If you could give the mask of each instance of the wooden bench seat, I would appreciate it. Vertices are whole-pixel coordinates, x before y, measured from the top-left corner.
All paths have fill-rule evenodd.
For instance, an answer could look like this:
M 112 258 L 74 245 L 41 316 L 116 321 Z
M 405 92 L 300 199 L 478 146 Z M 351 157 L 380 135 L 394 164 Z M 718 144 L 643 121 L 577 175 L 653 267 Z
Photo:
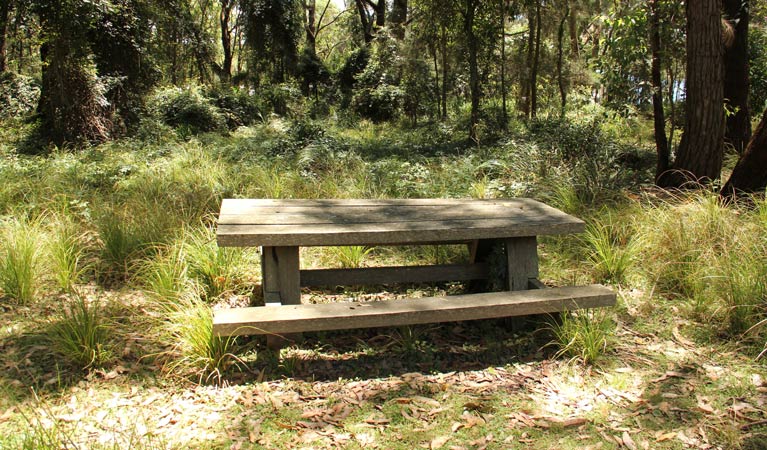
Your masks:
M 214 333 L 221 335 L 278 335 L 303 332 L 408 325 L 519 316 L 560 312 L 577 309 L 610 306 L 615 304 L 615 293 L 600 285 L 496 292 L 441 297 L 365 302 L 348 302 L 321 304 L 284 305 L 276 307 L 235 308 L 216 311 L 213 327 Z

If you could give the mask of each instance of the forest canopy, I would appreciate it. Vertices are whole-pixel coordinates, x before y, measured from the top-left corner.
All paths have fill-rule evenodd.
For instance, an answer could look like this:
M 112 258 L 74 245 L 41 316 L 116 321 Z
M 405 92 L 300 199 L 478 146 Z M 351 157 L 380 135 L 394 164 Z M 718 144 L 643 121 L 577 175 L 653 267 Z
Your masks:
M 341 1 L 305 0 L 175 0 L 164 2 L 148 0 L 34 1 L 2 0 L 0 4 L 0 71 L 2 75 L 2 117 L 26 116 L 38 121 L 45 141 L 58 145 L 102 142 L 136 132 L 149 117 L 194 132 L 232 129 L 273 115 L 320 118 L 331 115 L 349 120 L 394 121 L 416 125 L 419 121 L 453 121 L 461 123 L 469 139 L 479 143 L 506 129 L 512 118 L 561 117 L 595 103 L 617 117 L 654 118 L 659 183 L 678 186 L 686 180 L 663 174 L 674 168 L 696 180 L 717 179 L 724 149 L 743 152 L 751 136 L 752 119 L 760 117 L 767 101 L 767 29 L 764 5 L 743 0 L 713 0 L 688 4 L 674 0 L 608 2 L 575 0 L 353 0 Z M 708 122 L 727 121 L 719 135 L 702 138 L 711 123 L 690 122 L 685 110 L 707 111 Z M 686 148 L 707 148 L 705 163 L 692 161 Z M 721 78 L 714 81 L 705 71 L 707 67 Z M 703 61 L 698 55 L 713 54 L 713 60 Z M 708 104 L 704 99 L 719 92 L 718 97 Z

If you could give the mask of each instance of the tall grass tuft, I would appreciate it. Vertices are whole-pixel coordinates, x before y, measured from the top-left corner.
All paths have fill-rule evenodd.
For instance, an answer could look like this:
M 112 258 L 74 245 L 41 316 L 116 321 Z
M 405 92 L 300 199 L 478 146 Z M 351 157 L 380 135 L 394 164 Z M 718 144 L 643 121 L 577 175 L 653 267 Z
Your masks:
M 226 292 L 234 291 L 242 282 L 238 272 L 243 260 L 243 251 L 238 248 L 222 248 L 217 245 L 213 231 L 206 227 L 201 227 L 186 234 L 184 238 L 184 250 L 188 264 L 188 274 L 202 289 L 201 295 L 207 299 L 215 298 Z
M 43 275 L 42 260 L 42 233 L 37 222 L 24 219 L 11 219 L 0 223 L 1 230 L 0 241 L 0 288 L 4 296 L 20 304 L 27 304 L 33 300 L 37 292 Z
M 85 369 L 101 367 L 112 359 L 111 342 L 113 331 L 103 305 L 98 301 L 89 301 L 83 296 L 75 294 L 49 328 L 46 334 L 52 350 L 63 359 L 80 368 Z
M 372 247 L 360 246 L 341 246 L 339 247 L 332 247 L 330 251 L 331 251 L 340 264 L 342 268 L 361 268 L 366 258 L 373 249 Z
M 549 326 L 554 336 L 553 344 L 559 348 L 558 356 L 567 356 L 580 360 L 585 364 L 594 364 L 605 354 L 610 350 L 614 342 L 614 334 L 615 324 L 607 311 L 601 310 L 583 310 L 575 312 L 566 312 L 561 315 L 561 321 L 555 321 Z
M 725 250 L 717 262 L 719 274 L 716 278 L 716 283 L 712 283 L 712 289 L 717 298 L 722 302 L 724 310 L 724 322 L 727 326 L 727 331 L 732 335 L 740 335 L 744 333 L 765 317 L 767 310 L 767 257 L 765 245 L 761 243 L 748 242 L 744 245 L 739 245 Z
M 201 383 L 205 382 L 220 383 L 224 374 L 232 368 L 240 368 L 240 359 L 236 356 L 237 344 L 236 337 L 222 337 L 213 333 L 213 314 L 211 308 L 195 293 L 190 293 L 174 302 L 164 302 L 163 307 L 170 322 L 164 323 L 165 331 L 165 339 L 175 343 L 171 351 L 166 355 L 169 359 L 164 368 L 170 373 L 185 376 L 192 375 Z
M 188 265 L 183 245 L 177 243 L 175 244 L 159 246 L 154 254 L 140 262 L 137 272 L 137 277 L 141 285 L 156 298 L 162 300 L 176 300 L 189 288 Z
M 594 276 L 598 282 L 606 282 L 621 283 L 625 281 L 626 275 L 633 263 L 638 248 L 635 242 L 626 226 L 620 225 L 609 216 L 604 222 L 594 221 L 587 226 L 583 239 L 588 251 L 588 257 L 593 266 Z
M 134 221 L 128 214 L 121 214 L 114 211 L 107 211 L 97 219 L 98 234 L 102 243 L 101 258 L 105 266 L 104 268 L 108 274 L 123 278 L 127 276 L 129 267 L 131 262 L 149 242 L 144 231 Z
M 60 290 L 70 292 L 76 284 L 82 282 L 85 275 L 90 269 L 90 265 L 86 260 L 86 253 L 85 236 L 78 228 L 76 223 L 67 217 L 61 217 L 57 221 L 53 231 L 53 235 L 49 241 L 49 247 L 53 276 Z

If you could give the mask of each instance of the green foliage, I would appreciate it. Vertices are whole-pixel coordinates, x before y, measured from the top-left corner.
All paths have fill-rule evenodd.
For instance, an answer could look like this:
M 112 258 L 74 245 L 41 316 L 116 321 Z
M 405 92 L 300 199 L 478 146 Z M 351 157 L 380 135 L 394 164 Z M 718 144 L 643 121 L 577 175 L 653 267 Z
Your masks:
M 103 275 L 107 278 L 115 277 L 119 279 L 127 278 L 133 261 L 141 257 L 142 253 L 156 243 L 156 238 L 150 225 L 154 217 L 138 217 L 124 209 L 113 208 L 102 211 L 96 220 L 97 231 L 101 242 L 101 256 Z
M 614 334 L 615 324 L 609 313 L 603 310 L 584 310 L 576 312 L 568 312 L 562 313 L 559 321 L 553 320 L 549 328 L 554 334 L 554 344 L 559 348 L 558 355 L 564 355 L 579 359 L 585 364 L 594 364 L 612 349 L 615 338 Z
M 249 94 L 247 90 L 234 87 L 219 87 L 208 91 L 207 95 L 225 118 L 227 128 L 233 130 L 240 126 L 247 126 L 264 120 L 264 107 L 255 95 Z
M 401 81 L 399 51 L 396 41 L 392 38 L 381 35 L 375 40 L 370 58 L 364 70 L 356 77 L 355 90 L 351 103 L 352 110 L 361 116 L 377 122 L 390 120 L 396 118 L 402 108 L 403 92 L 399 85 Z
M 226 129 L 226 118 L 209 98 L 205 97 L 201 89 L 194 87 L 184 88 L 172 87 L 157 91 L 150 103 L 149 107 L 158 112 L 164 121 L 169 125 L 180 129 L 184 132 L 193 134 L 198 132 L 221 131 Z
M 24 219 L 9 219 L 0 222 L 0 268 L 0 289 L 5 297 L 21 304 L 29 303 L 35 299 L 42 277 L 42 261 L 43 249 L 41 244 L 42 238 L 42 233 L 37 222 Z
M 764 110 L 767 105 L 767 54 L 763 51 L 767 46 L 767 28 L 763 27 L 753 26 L 749 28 L 748 41 L 749 39 L 749 80 L 750 84 L 749 97 L 749 108 L 752 115 L 758 117 Z
M 82 369 L 98 368 L 109 362 L 112 358 L 111 341 L 115 332 L 104 312 L 109 310 L 97 300 L 88 300 L 83 296 L 75 294 L 74 298 L 69 300 L 46 332 L 46 336 L 52 351 L 67 362 Z
M 7 71 L 0 74 L 0 118 L 22 117 L 31 113 L 35 110 L 40 94 L 40 88 L 33 78 L 27 76 Z

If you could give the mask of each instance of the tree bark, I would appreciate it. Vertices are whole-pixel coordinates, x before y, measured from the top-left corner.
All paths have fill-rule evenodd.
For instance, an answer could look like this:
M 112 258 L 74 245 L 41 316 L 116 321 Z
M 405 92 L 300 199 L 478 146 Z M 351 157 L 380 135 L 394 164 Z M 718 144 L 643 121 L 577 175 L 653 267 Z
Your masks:
M 471 105 L 471 110 L 469 138 L 478 143 L 477 126 L 479 122 L 480 96 L 480 85 L 478 65 L 478 40 L 474 31 L 474 21 L 479 0 L 465 0 L 466 9 L 464 13 L 464 32 L 466 36 L 469 56 L 470 85 Z
M 502 100 L 502 129 L 507 131 L 508 125 L 507 100 L 506 83 L 506 47 L 505 43 L 506 33 L 506 18 L 507 0 L 501 0 L 500 28 L 501 30 L 500 36 L 501 40 L 500 45 L 501 50 L 500 73 L 501 90 Z
M 447 120 L 448 114 L 447 108 L 448 86 L 448 74 L 449 72 L 447 50 L 447 29 L 445 25 L 442 24 L 440 34 L 440 49 L 442 60 L 442 91 L 441 93 L 442 109 L 441 117 L 442 121 Z
M 541 0 L 535 0 L 536 33 L 535 42 L 535 47 L 533 63 L 531 74 L 530 87 L 530 117 L 534 119 L 537 115 L 537 83 L 538 69 L 540 57 L 541 25 Z
M 738 153 L 742 153 L 750 138 L 751 132 L 750 114 L 748 105 L 749 85 L 748 46 L 749 12 L 748 0 L 724 0 L 724 7 L 725 15 L 734 32 L 734 39 L 731 45 L 725 48 L 724 57 L 724 96 L 727 108 L 730 112 L 726 119 L 725 143 L 731 145 Z
M 522 114 L 526 118 L 530 118 L 530 112 L 531 82 L 532 69 L 535 52 L 536 23 L 533 3 L 539 0 L 532 0 L 528 2 L 528 10 L 527 14 L 528 20 L 528 32 L 526 62 L 522 76 L 521 83 L 522 85 L 520 90 L 521 96 L 519 103 L 519 108 Z
M 560 117 L 564 118 L 566 110 L 567 95 L 564 77 L 563 76 L 563 44 L 565 29 L 565 24 L 568 19 L 570 11 L 569 4 L 569 0 L 564 0 L 564 12 L 559 24 L 557 46 L 557 76 L 561 102 Z
M 579 57 L 579 37 L 577 21 L 578 12 L 577 5 L 576 1 L 570 8 L 570 13 L 568 17 L 569 32 L 570 42 L 570 55 L 573 60 L 577 60 Z
M 756 193 L 763 195 L 767 184 L 767 110 L 766 110 L 756 130 L 750 140 L 748 145 L 736 165 L 729 179 L 721 190 L 721 195 L 726 198 L 731 198 Z
M 405 35 L 405 26 L 407 22 L 408 0 L 392 0 L 392 9 L 389 18 L 393 36 L 398 39 L 404 39 Z
M 234 0 L 220 0 L 221 7 L 220 16 L 221 38 L 223 53 L 223 59 L 221 73 L 221 80 L 228 83 L 231 77 L 233 56 L 232 51 L 230 28 L 231 13 L 234 5 Z
M 649 19 L 650 31 L 651 65 L 652 102 L 653 106 L 654 132 L 657 156 L 656 177 L 655 175 L 656 182 L 670 167 L 670 152 L 665 130 L 665 117 L 663 103 L 662 81 L 661 74 L 661 54 L 660 23 L 658 11 L 658 0 L 649 0 L 650 15 Z
M 681 187 L 688 182 L 708 183 L 720 177 L 723 155 L 724 120 L 723 99 L 723 83 L 724 79 L 721 28 L 721 0 L 696 0 L 686 3 L 687 31 L 686 106 L 685 126 L 672 171 L 667 171 L 658 183 L 665 187 Z
M 0 73 L 7 71 L 7 43 L 8 25 L 10 14 L 12 7 L 11 0 L 0 0 Z

